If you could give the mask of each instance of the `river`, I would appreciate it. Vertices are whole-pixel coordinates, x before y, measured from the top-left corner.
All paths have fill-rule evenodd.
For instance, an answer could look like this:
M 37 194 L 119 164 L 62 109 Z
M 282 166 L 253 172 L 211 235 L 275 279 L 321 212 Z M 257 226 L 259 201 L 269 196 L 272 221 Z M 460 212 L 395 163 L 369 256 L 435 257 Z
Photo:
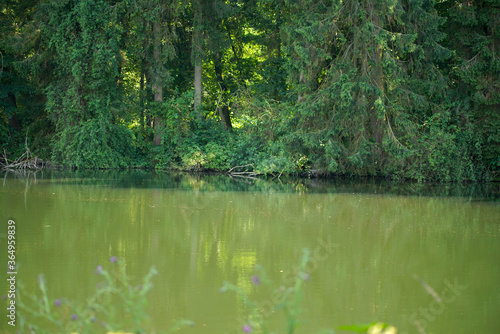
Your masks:
M 227 281 L 239 287 L 262 309 L 261 318 L 276 333 L 285 333 L 285 318 L 273 293 L 290 287 L 304 249 L 309 249 L 308 276 L 302 291 L 299 333 L 313 333 L 330 328 L 342 333 L 339 326 L 380 321 L 394 325 L 400 333 L 497 333 L 500 327 L 500 192 L 497 185 L 437 186 L 392 183 L 382 180 L 248 179 L 217 175 L 154 174 L 149 172 L 104 172 L 99 173 L 47 172 L 22 176 L 10 173 L 4 176 L 0 187 L 1 269 L 7 266 L 7 223 L 9 219 L 16 222 L 17 289 L 26 294 L 41 294 L 36 284 L 40 273 L 45 276 L 50 305 L 60 300 L 65 304 L 53 309 L 63 315 L 76 310 L 63 310 L 70 301 L 81 305 L 95 292 L 103 277 L 95 273 L 98 265 L 111 272 L 117 264 L 110 261 L 111 257 L 124 265 L 133 284 L 139 284 L 152 266 L 159 272 L 152 279 L 154 286 L 148 295 L 146 330 L 159 332 L 169 329 L 179 318 L 194 321 L 194 327 L 183 327 L 178 333 L 244 333 L 242 326 L 248 323 L 249 308 L 235 292 L 221 293 L 220 289 Z M 256 265 L 262 266 L 275 288 L 263 284 L 255 285 Z M 4 316 L 0 327 L 9 330 Z

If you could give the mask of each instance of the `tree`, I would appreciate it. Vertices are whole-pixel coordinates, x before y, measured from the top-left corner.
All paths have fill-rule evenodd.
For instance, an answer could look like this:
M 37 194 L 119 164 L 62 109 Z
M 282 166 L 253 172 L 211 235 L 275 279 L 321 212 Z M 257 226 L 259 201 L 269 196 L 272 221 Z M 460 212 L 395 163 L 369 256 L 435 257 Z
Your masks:
M 285 60 L 283 49 L 283 36 L 286 29 L 285 23 L 289 15 L 289 6 L 285 0 L 264 0 L 251 9 L 258 15 L 249 15 L 254 27 L 263 32 L 260 42 L 266 50 L 266 58 L 262 64 L 262 82 L 257 83 L 257 91 L 259 94 L 277 101 L 281 101 L 285 97 L 287 89 L 286 78 L 287 74 L 284 68 Z
M 447 83 L 439 71 L 438 64 L 451 55 L 439 43 L 445 35 L 439 32 L 439 27 L 443 20 L 436 15 L 432 2 L 422 1 L 375 0 L 334 2 L 329 6 L 310 3 L 304 0 L 293 4 L 290 24 L 287 28 L 290 78 L 296 89 L 299 103 L 291 121 L 296 130 L 291 143 L 295 147 L 302 147 L 317 168 L 327 169 L 331 172 L 376 174 L 382 170 L 389 171 L 395 154 L 396 159 L 408 157 L 420 123 L 427 117 L 440 110 L 438 104 L 447 88 Z
M 134 14 L 141 17 L 145 26 L 142 32 L 142 37 L 145 41 L 144 47 L 146 51 L 144 65 L 148 67 L 144 70 L 148 75 L 147 85 L 150 86 L 154 96 L 153 121 L 154 135 L 153 144 L 158 147 L 161 143 L 161 139 L 163 124 L 161 113 L 161 107 L 163 100 L 163 94 L 164 88 L 168 85 L 170 78 L 169 72 L 165 65 L 168 60 L 175 56 L 175 52 L 173 45 L 173 40 L 175 36 L 175 22 L 177 6 L 177 1 L 137 0 L 134 4 L 135 11 Z M 152 35 L 150 40 L 147 35 Z
M 219 93 L 216 104 L 218 108 L 218 112 L 221 123 L 226 129 L 231 129 L 232 127 L 227 99 L 230 89 L 224 72 L 225 66 L 225 54 L 233 45 L 229 25 L 230 18 L 238 11 L 234 6 L 232 2 L 227 3 L 221 0 L 204 1 L 204 11 L 205 15 L 204 26 L 207 38 L 207 50 L 213 65 L 213 69 L 215 76 L 214 84 L 215 90 Z
M 0 76 L 0 137 L 2 147 L 14 152 L 23 145 L 26 130 L 34 146 L 52 150 L 53 159 L 66 165 L 82 168 L 123 167 L 139 152 L 138 164 L 164 166 L 182 164 L 201 166 L 215 156 L 215 167 L 251 163 L 265 171 L 297 171 L 309 168 L 329 173 L 396 176 L 447 180 L 478 179 L 486 169 L 497 171 L 500 166 L 500 102 L 499 7 L 495 0 L 395 0 L 190 0 L 44 0 L 33 2 L 26 0 L 6 0 L 0 12 L 0 57 L 2 61 Z
M 46 51 L 46 47 L 41 42 L 39 28 L 35 20 L 36 9 L 39 4 L 38 1 L 4 1 L 0 13 L 0 131 L 0 149 L 7 152 L 7 155 L 18 155 L 25 150 L 25 141 L 27 135 L 31 150 L 43 156 L 45 160 L 50 154 L 46 148 L 48 139 L 53 130 L 52 125 L 46 116 L 43 105 L 44 99 L 42 88 L 50 79 L 50 56 Z
M 118 4 L 99 0 L 88 0 L 76 1 L 70 0 L 65 2 L 47 1 L 40 9 L 45 19 L 42 23 L 42 33 L 48 43 L 56 64 L 54 71 L 54 79 L 46 88 L 47 99 L 46 108 L 51 118 L 55 122 L 57 134 L 54 143 L 54 156 L 55 160 L 71 166 L 91 168 L 114 167 L 125 166 L 125 157 L 129 154 L 131 137 L 127 129 L 119 123 L 124 113 L 121 102 L 123 96 L 119 70 L 122 59 L 119 47 L 120 25 L 117 19 Z
M 290 1 L 289 8 L 290 13 L 283 29 L 286 37 L 286 45 L 285 49 L 289 59 L 286 65 L 289 73 L 289 81 L 298 95 L 298 102 L 303 101 L 304 95 L 312 92 L 317 89 L 321 79 L 320 77 L 332 56 L 328 54 L 328 44 L 331 42 L 328 37 L 328 31 L 332 28 L 328 18 L 333 14 L 333 8 L 325 2 L 321 2 L 310 0 L 301 0 L 299 1 Z
M 500 168 L 500 37 L 500 4 L 494 0 L 473 0 L 469 1 L 453 0 L 439 2 L 438 7 L 440 14 L 448 18 L 443 30 L 449 35 L 446 40 L 447 46 L 457 52 L 453 67 L 447 69 L 453 79 L 453 84 L 456 92 L 455 98 L 457 102 L 456 113 L 461 128 L 471 127 L 478 144 L 474 150 L 481 156 L 482 162 L 490 169 L 497 172 Z

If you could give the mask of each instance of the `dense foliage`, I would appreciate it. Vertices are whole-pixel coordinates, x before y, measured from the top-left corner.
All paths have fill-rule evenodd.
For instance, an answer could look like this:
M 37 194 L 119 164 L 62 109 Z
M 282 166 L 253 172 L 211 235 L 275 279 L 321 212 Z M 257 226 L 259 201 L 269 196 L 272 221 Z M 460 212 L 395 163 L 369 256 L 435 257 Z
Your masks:
M 403 179 L 453 181 L 500 179 L 500 4 L 495 0 L 185 0 L 5 0 L 0 11 L 0 146 L 6 157 L 17 157 L 27 144 L 40 157 L 68 167 L 85 168 L 127 168 L 132 167 L 222 171 L 242 165 L 238 170 L 267 174 L 371 175 Z

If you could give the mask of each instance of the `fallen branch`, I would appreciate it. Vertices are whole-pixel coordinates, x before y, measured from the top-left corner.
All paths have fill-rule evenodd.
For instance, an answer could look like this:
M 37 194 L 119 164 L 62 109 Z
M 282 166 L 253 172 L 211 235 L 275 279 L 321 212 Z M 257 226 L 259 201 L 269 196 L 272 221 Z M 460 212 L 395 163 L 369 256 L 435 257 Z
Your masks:
M 253 166 L 252 164 L 246 164 L 248 165 L 236 166 L 235 166 L 228 170 L 227 173 L 232 173 L 233 171 L 234 170 L 238 168 L 250 167 L 254 167 Z
M 258 172 L 252 171 L 238 171 L 238 169 L 242 169 L 248 167 L 252 167 L 253 169 L 253 165 L 251 164 L 246 164 L 248 165 L 236 166 L 235 166 L 228 170 L 227 173 L 228 174 L 232 176 L 247 177 L 253 177 L 263 174 Z
M 48 167 L 48 163 L 37 157 L 32 154 L 28 147 L 27 142 L 27 136 L 26 138 L 25 145 L 26 151 L 20 156 L 16 159 L 12 161 L 8 160 L 5 148 L 3 154 L 3 158 L 4 162 L 0 162 L 1 169 L 6 170 L 20 170 L 18 169 L 25 170 L 41 170 Z
M 40 170 L 46 167 L 47 163 L 43 161 L 43 160 L 36 157 L 32 157 L 34 158 L 27 159 L 23 159 L 17 158 L 14 162 L 10 162 L 2 163 L 2 169 L 33 169 Z

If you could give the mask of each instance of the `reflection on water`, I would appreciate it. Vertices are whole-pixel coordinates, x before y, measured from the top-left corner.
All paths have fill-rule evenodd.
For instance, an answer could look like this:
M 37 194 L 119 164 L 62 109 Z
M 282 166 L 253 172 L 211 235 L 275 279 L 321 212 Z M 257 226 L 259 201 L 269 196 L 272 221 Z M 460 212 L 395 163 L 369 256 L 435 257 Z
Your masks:
M 149 302 L 152 329 L 166 329 L 177 319 L 191 319 L 198 325 L 181 331 L 188 333 L 241 333 L 240 319 L 248 310 L 237 296 L 218 292 L 225 280 L 239 285 L 271 312 L 273 303 L 269 292 L 252 284 L 255 264 L 263 265 L 277 285 L 288 286 L 303 247 L 311 249 L 310 279 L 305 286 L 301 333 L 312 333 L 319 329 L 378 320 L 393 323 L 403 332 L 480 333 L 495 332 L 500 324 L 497 314 L 500 304 L 500 269 L 497 258 L 500 251 L 500 213 L 498 185 L 440 186 L 424 186 L 416 184 L 393 184 L 383 180 L 332 181 L 303 179 L 257 180 L 215 175 L 204 176 L 113 172 L 96 173 L 76 172 L 37 174 L 37 178 L 7 175 L 0 190 L 1 226 L 5 232 L 7 219 L 15 219 L 17 224 L 19 275 L 28 290 L 36 291 L 36 278 L 40 272 L 46 275 L 51 297 L 84 300 L 100 280 L 93 272 L 98 264 L 108 264 L 110 255 L 126 260 L 128 272 L 139 280 L 153 265 L 159 270 Z M 277 329 L 280 317 L 269 316 L 271 327 Z M 437 304 L 428 287 L 432 288 L 443 301 Z M 1 257 L 0 266 L 7 260 Z
M 408 196 L 458 197 L 475 201 L 500 201 L 500 183 L 476 184 L 426 184 L 406 182 L 396 182 L 386 179 L 367 178 L 347 179 L 311 179 L 289 178 L 253 178 L 233 177 L 218 174 L 210 175 L 205 174 L 155 173 L 147 171 L 137 171 L 127 172 L 112 170 L 98 172 L 90 171 L 53 171 L 18 173 L 11 172 L 3 175 L 5 177 L 16 178 L 27 186 L 38 181 L 76 185 L 99 186 L 107 186 L 119 188 L 153 188 L 204 191 L 245 191 L 301 193 L 343 193 L 376 194 Z

